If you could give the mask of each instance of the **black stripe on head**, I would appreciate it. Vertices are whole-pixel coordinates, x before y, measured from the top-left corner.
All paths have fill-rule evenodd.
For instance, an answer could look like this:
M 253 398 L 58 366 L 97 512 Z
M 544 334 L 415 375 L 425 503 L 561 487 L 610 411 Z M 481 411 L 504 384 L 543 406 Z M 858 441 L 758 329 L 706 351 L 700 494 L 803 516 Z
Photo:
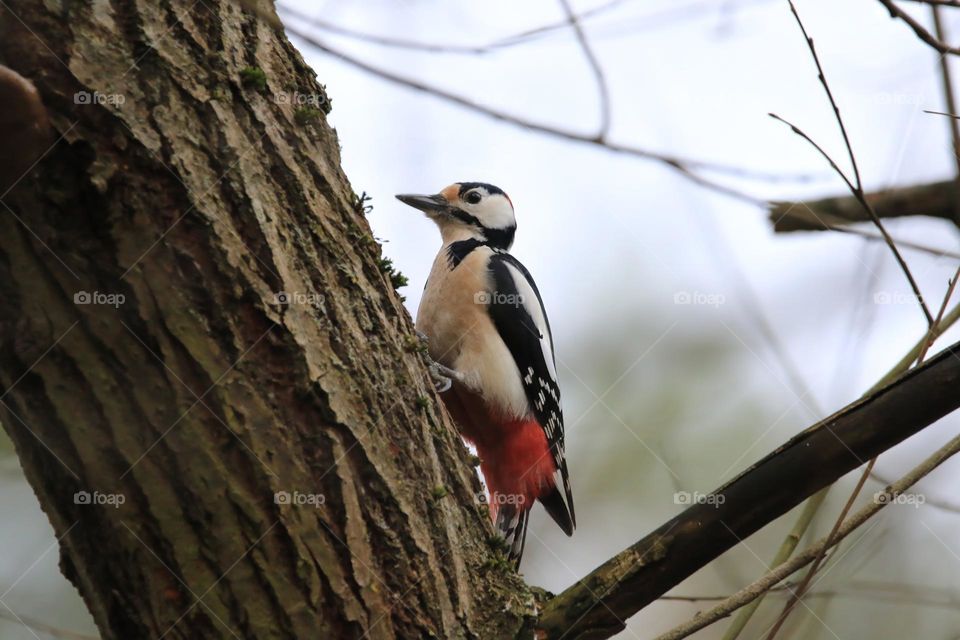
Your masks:
M 462 197 L 469 190 L 479 187 L 483 188 L 490 194 L 498 194 L 506 196 L 505 192 L 500 188 L 488 183 L 478 182 L 461 182 L 458 195 Z

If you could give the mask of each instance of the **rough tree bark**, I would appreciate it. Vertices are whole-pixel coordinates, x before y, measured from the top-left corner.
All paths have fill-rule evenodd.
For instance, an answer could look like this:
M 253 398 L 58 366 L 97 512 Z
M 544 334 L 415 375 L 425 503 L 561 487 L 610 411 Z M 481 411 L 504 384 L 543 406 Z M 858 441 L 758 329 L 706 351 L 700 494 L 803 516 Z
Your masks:
M 424 375 L 418 344 L 357 198 L 340 168 L 337 137 L 326 121 L 327 96 L 293 46 L 262 21 L 227 0 L 8 2 L 1 11 L 0 61 L 36 84 L 59 142 L 2 200 L 0 234 L 0 414 L 29 480 L 60 539 L 64 574 L 77 586 L 105 638 L 182 638 L 513 637 L 532 624 L 533 598 L 515 573 L 490 558 L 491 530 L 484 509 L 466 508 L 480 489 L 463 447 Z M 278 491 L 313 500 L 311 505 L 276 502 Z

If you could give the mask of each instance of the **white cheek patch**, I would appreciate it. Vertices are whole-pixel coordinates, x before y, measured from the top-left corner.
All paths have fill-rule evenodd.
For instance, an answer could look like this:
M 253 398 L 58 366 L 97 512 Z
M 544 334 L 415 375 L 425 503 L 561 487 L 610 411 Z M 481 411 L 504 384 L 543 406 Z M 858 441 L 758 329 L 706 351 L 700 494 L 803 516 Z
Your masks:
M 473 205 L 467 204 L 461 205 L 464 210 L 478 219 L 483 226 L 490 229 L 502 229 L 516 226 L 514 212 L 509 200 L 501 194 L 493 194 L 485 197 L 479 204 Z

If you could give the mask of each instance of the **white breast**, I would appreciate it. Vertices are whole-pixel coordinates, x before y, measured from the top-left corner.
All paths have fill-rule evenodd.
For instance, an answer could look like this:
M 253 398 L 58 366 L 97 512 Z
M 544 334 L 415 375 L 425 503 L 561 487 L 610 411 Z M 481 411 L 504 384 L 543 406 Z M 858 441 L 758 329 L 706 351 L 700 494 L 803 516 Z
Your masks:
M 520 378 L 520 373 L 508 349 L 487 312 L 487 305 L 493 289 L 491 276 L 487 264 L 493 252 L 490 248 L 483 246 L 473 250 L 454 270 L 450 269 L 445 246 L 436 258 L 418 310 L 416 327 L 429 338 L 429 351 L 433 359 L 464 374 L 471 390 L 481 396 L 490 411 L 512 420 L 527 417 L 531 412 Z

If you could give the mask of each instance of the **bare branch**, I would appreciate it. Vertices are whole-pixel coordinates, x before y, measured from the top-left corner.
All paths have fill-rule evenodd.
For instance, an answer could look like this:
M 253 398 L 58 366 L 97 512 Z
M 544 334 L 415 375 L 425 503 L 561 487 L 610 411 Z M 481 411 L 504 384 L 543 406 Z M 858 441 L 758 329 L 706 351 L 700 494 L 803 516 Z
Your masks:
M 960 265 L 952 278 L 948 282 L 948 286 L 943 299 L 936 318 L 933 324 L 924 339 L 917 361 L 922 363 L 928 350 L 934 341 L 936 333 L 942 333 L 943 329 L 941 327 L 945 310 L 951 298 L 956 286 L 958 279 L 960 279 Z
M 939 40 L 914 18 L 908 13 L 899 8 L 892 0 L 878 0 L 885 7 L 893 18 L 898 18 L 904 21 L 914 32 L 921 40 L 938 51 L 942 54 L 951 54 L 956 55 L 960 54 L 960 48 L 951 46 Z
M 960 506 L 934 496 L 927 494 L 925 504 L 937 509 L 953 514 L 960 515 Z M 869 474 L 872 480 L 884 486 L 892 484 L 892 481 L 887 478 L 876 471 Z
M 894 240 L 899 247 L 917 251 L 940 257 L 960 258 L 960 253 L 954 252 L 904 240 Z M 865 230 L 830 224 L 829 219 L 825 220 L 821 219 L 821 224 L 823 224 L 825 229 L 832 230 L 841 233 L 862 237 L 868 240 L 885 242 L 885 240 L 881 235 L 872 233 Z
M 944 102 L 948 113 L 957 113 L 950 66 L 946 55 L 940 55 L 938 60 L 941 73 L 942 90 L 944 95 Z M 960 186 L 960 121 L 956 118 L 948 118 L 950 130 L 953 155 L 956 172 L 954 182 Z M 942 41 L 946 39 L 946 32 L 942 20 L 939 6 L 931 6 L 931 12 L 935 27 L 937 38 Z M 960 201 L 954 200 L 954 220 L 960 225 Z
M 819 569 L 827 551 L 842 523 L 869 477 L 871 477 L 877 458 L 873 458 L 867 465 L 836 520 L 827 538 L 828 542 L 814 560 L 811 567 L 794 591 L 767 635 L 765 640 L 772 640 L 811 584 L 811 580 Z M 945 319 L 944 314 L 953 292 L 960 270 L 959 266 L 957 272 L 950 281 L 934 322 L 918 344 L 917 363 L 922 363 L 925 355 L 936 336 L 943 332 L 945 328 L 955 321 L 955 313 L 960 305 Z M 758 598 L 742 611 L 724 639 L 735 637 L 742 629 L 761 599 Z M 826 496 L 828 489 L 824 489 L 808 502 L 801 519 L 811 520 Z M 778 565 L 787 560 L 792 550 L 784 555 L 779 554 L 773 565 Z M 798 535 L 794 544 L 800 540 Z M 881 381 L 871 391 L 878 387 Z
M 571 7 L 568 0 L 559 0 L 575 33 L 581 48 L 595 78 L 600 106 L 601 116 L 597 139 L 601 141 L 605 140 L 609 132 L 611 120 L 611 106 L 609 92 L 605 76 L 601 65 L 587 38 L 579 19 Z
M 909 604 L 953 610 L 960 608 L 960 596 L 951 590 L 931 588 L 925 585 L 902 584 L 873 581 L 852 581 L 841 587 L 812 591 L 804 596 L 808 599 L 841 597 L 864 599 L 873 603 L 882 602 L 900 605 Z M 658 602 L 682 602 L 691 603 L 726 600 L 730 595 L 668 595 L 658 598 Z M 789 595 L 796 587 L 796 582 L 789 581 L 770 588 L 765 594 L 769 596 L 778 596 Z
M 825 543 L 815 556 L 810 568 L 800 582 L 796 590 L 792 592 L 786 604 L 766 637 L 766 640 L 773 640 L 791 613 L 804 595 L 812 580 L 824 560 L 827 550 L 832 547 L 844 520 L 855 502 L 874 466 L 877 458 L 872 458 L 862 473 L 860 478 L 848 498 L 826 539 Z
M 866 194 L 865 198 L 870 202 L 877 216 L 883 219 L 910 216 L 925 216 L 939 218 L 955 222 L 954 212 L 960 201 L 957 197 L 957 187 L 954 179 L 919 185 L 886 189 Z M 769 214 L 775 232 L 814 231 L 829 229 L 821 219 L 832 219 L 833 224 L 845 224 L 871 221 L 868 214 L 856 197 L 845 195 L 800 202 L 781 201 L 771 203 Z
M 794 558 L 778 566 L 754 582 L 732 595 L 710 610 L 700 613 L 691 620 L 656 638 L 655 640 L 680 640 L 721 619 L 760 596 L 799 569 L 808 564 L 828 545 L 829 540 L 825 537 Z M 957 436 L 884 491 L 886 499 L 873 501 L 864 507 L 843 524 L 831 544 L 836 545 L 865 522 L 891 502 L 892 498 L 903 493 L 951 457 L 960 451 L 960 436 Z
M 638 147 L 597 139 L 593 136 L 557 128 L 530 120 L 479 104 L 467 98 L 404 76 L 371 65 L 332 47 L 295 27 L 287 25 L 286 31 L 318 49 L 348 64 L 380 78 L 439 98 L 473 112 L 521 127 L 525 129 L 571 141 L 589 144 L 615 152 L 661 163 L 676 171 L 696 184 L 755 205 L 765 205 L 766 201 L 713 181 L 698 174 L 694 171 L 709 171 L 740 178 L 771 181 L 783 180 L 784 176 L 721 164 L 690 159 L 651 151 Z
M 638 146 L 597 139 L 594 135 L 585 134 L 544 124 L 491 107 L 479 104 L 468 98 L 370 64 L 331 46 L 309 33 L 293 25 L 286 25 L 286 31 L 321 51 L 367 73 L 396 84 L 428 94 L 476 113 L 532 131 L 575 142 L 590 144 L 613 152 L 658 162 L 667 166 L 699 185 L 752 204 L 766 204 L 765 200 L 747 194 L 699 175 L 696 171 L 717 173 L 737 178 L 771 182 L 794 181 L 809 181 L 813 177 L 808 175 L 787 175 L 733 166 L 721 163 L 705 161 L 652 151 Z
M 548 638 L 609 637 L 625 627 L 624 620 L 733 546 L 841 476 L 960 407 L 960 396 L 955 392 L 960 381 L 960 343 L 954 344 L 920 367 L 911 370 L 887 386 L 805 430 L 739 476 L 710 494 L 718 499 L 694 505 L 614 557 L 546 604 L 538 626 Z M 769 491 L 769 486 L 778 486 L 778 491 Z
M 890 248 L 907 279 L 927 320 L 929 326 L 934 321 L 923 299 L 922 294 L 910 270 L 894 242 L 864 196 L 860 183 L 853 184 L 839 168 L 829 155 L 803 131 L 795 125 L 775 114 L 771 113 L 771 117 L 787 125 L 798 135 L 809 143 L 827 160 L 831 167 L 835 169 L 851 190 L 857 200 L 864 208 Z
M 921 4 L 925 4 L 931 6 L 960 7 L 960 1 L 956 0 L 909 0 L 909 1 Z
M 568 20 L 555 22 L 509 35 L 486 44 L 472 45 L 463 45 L 432 43 L 362 32 L 326 21 L 318 16 L 310 15 L 293 7 L 278 3 L 277 8 L 286 14 L 309 23 L 313 27 L 318 28 L 333 34 L 380 46 L 432 53 L 483 55 L 502 49 L 518 46 L 545 35 L 571 26 Z M 578 19 L 583 20 L 601 15 L 630 0 L 611 0 L 606 3 L 583 12 Z
M 933 324 L 933 318 L 924 300 L 917 284 L 909 268 L 883 224 L 866 198 L 854 152 L 836 101 L 828 83 L 812 39 L 807 32 L 793 2 L 789 0 L 790 8 L 803 35 L 818 71 L 818 77 L 832 107 L 845 144 L 855 177 L 852 182 L 823 149 L 796 126 L 773 114 L 770 115 L 790 126 L 792 130 L 806 140 L 827 159 L 832 168 L 838 173 L 867 212 L 871 220 L 884 238 L 910 285 L 929 326 Z

